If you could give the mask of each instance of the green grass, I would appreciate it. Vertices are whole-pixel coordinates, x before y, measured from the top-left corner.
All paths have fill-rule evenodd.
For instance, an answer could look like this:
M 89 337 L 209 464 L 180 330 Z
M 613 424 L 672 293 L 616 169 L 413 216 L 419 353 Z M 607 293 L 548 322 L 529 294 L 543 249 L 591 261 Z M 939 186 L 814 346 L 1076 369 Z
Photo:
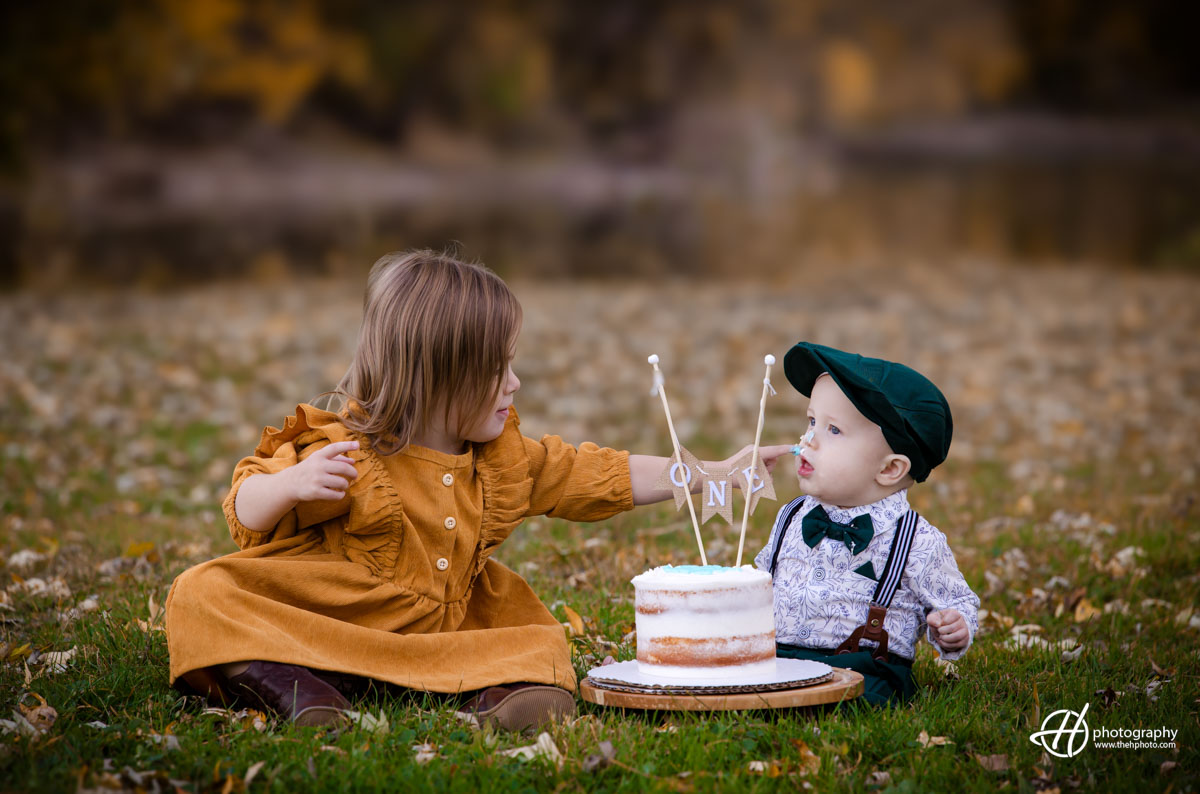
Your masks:
M 672 351 L 667 372 L 676 423 L 693 420 L 685 442 L 698 456 L 728 455 L 752 438 L 762 355 L 808 337 L 927 365 L 955 408 L 956 437 L 950 460 L 910 494 L 915 507 L 948 535 L 964 575 L 983 600 L 986 630 L 948 679 L 923 643 L 914 666 L 922 693 L 904 708 L 697 714 L 621 712 L 580 703 L 578 720 L 549 729 L 563 765 L 504 756 L 535 738 L 472 730 L 443 699 L 420 695 L 367 698 L 357 706 L 388 719 L 386 734 L 354 728 L 336 735 L 215 715 L 169 688 L 163 632 L 141 628 L 181 570 L 233 549 L 219 509 L 234 463 L 253 448 L 263 424 L 279 425 L 298 400 L 322 392 L 344 372 L 359 319 L 361 285 L 295 284 L 285 291 L 236 284 L 177 295 L 6 296 L 0 311 L 6 358 L 0 369 L 0 720 L 45 701 L 57 717 L 42 735 L 0 734 L 0 792 L 108 790 L 239 792 L 252 768 L 251 791 L 777 791 L 1194 791 L 1200 788 L 1200 633 L 1187 609 L 1200 601 L 1200 508 L 1195 497 L 1200 417 L 1194 409 L 1200 281 L 1184 277 L 1112 276 L 1065 269 L 929 269 L 890 270 L 887 278 L 805 268 L 802 288 L 733 284 L 523 285 L 526 322 L 519 350 L 523 428 L 662 454 L 670 447 L 659 406 L 647 394 L 646 353 Z M 634 657 L 631 577 L 650 566 L 697 559 L 687 514 L 660 505 L 587 526 L 537 517 L 516 530 L 496 556 L 526 577 L 560 621 L 578 612 L 586 632 L 570 640 L 580 675 L 606 657 Z M 1177 751 L 1087 749 L 1071 759 L 1048 759 L 1029 739 L 1044 715 L 1088 704 L 1091 727 L 1178 729 Z M 804 402 L 777 375 L 763 441 L 795 440 Z M 703 528 L 711 559 L 732 563 L 738 536 L 715 519 Z M 763 545 L 776 504 L 766 503 L 751 520 L 747 560 Z M 1053 648 L 1009 648 L 1012 627 L 1026 624 Z M 28 595 L 21 580 L 63 581 L 70 596 Z M 62 672 L 49 670 L 44 653 L 77 650 Z M 68 622 L 59 616 L 95 594 L 98 608 Z M 24 549 L 47 555 L 28 569 L 6 563 Z M 850 286 L 872 312 L 830 310 L 850 303 Z M 795 494 L 795 482 L 776 474 L 780 501 Z M 1004 756 L 1008 768 L 990 772 L 977 757 Z M 428 743 L 436 755 L 420 764 L 414 748 Z M 1083 650 L 1064 661 L 1060 642 Z M 745 410 L 730 402 L 746 388 Z M 947 743 L 922 745 L 922 733 Z
M 171 780 L 187 791 L 239 790 L 243 777 L 261 761 L 250 790 L 637 791 L 773 790 L 811 785 L 814 790 L 943 791 L 1039 790 L 1194 790 L 1197 786 L 1197 631 L 1175 621 L 1178 614 L 1197 599 L 1200 550 L 1193 511 L 1170 503 L 1151 511 L 1117 498 L 1112 530 L 1054 530 L 1051 504 L 1021 519 L 1016 531 L 994 537 L 976 521 L 951 534 L 966 576 L 983 594 L 986 570 L 1005 549 L 1020 548 L 1029 567 L 983 600 L 990 613 L 1041 626 L 1046 640 L 1078 639 L 1085 647 L 1079 658 L 1064 662 L 1058 650 L 1006 648 L 1007 631 L 994 620 L 957 667 L 958 680 L 946 678 L 922 643 L 915 670 L 923 691 L 911 705 L 884 711 L 862 708 L 702 714 L 608 710 L 581 702 L 579 719 L 548 731 L 564 758 L 562 765 L 504 757 L 499 751 L 528 744 L 533 738 L 475 730 L 452 717 L 453 705 L 425 695 L 365 698 L 358 707 L 386 717 L 390 730 L 380 735 L 356 728 L 332 735 L 269 721 L 264 731 L 205 713 L 197 698 L 181 696 L 166 686 L 167 654 L 163 634 L 133 624 L 150 618 L 149 599 L 161 605 L 172 577 L 206 555 L 183 540 L 210 541 L 215 554 L 232 549 L 221 525 L 202 520 L 211 510 L 131 516 L 118 513 L 87 523 L 72 507 L 46 503 L 53 527 L 37 526 L 37 508 L 18 507 L 9 514 L 9 554 L 20 548 L 58 549 L 34 576 L 62 576 L 73 591 L 68 599 L 12 594 L 2 633 L 11 660 L 0 668 L 5 711 L 44 699 L 59 715 L 50 730 L 38 737 L 7 735 L 0 750 L 0 790 L 60 791 L 140 780 L 144 787 Z M 579 675 L 604 657 L 633 658 L 634 646 L 621 640 L 633 626 L 631 576 L 650 563 L 694 557 L 689 528 L 680 515 L 660 506 L 585 527 L 545 518 L 531 521 L 500 550 L 500 558 L 523 573 L 563 622 L 566 605 L 584 617 L 586 633 L 571 640 Z M 1042 714 L 1088 703 L 1091 726 L 1179 729 L 1179 751 L 1086 749 L 1075 758 L 1049 761 L 1028 738 Z M 95 566 L 136 541 L 156 543 L 138 567 L 105 579 Z M 1096 567 L 1129 544 L 1142 547 L 1147 575 L 1115 576 Z M 1077 624 L 1072 608 L 1058 606 L 1077 587 L 1096 608 L 1119 599 L 1129 606 Z M 38 651 L 81 649 L 62 673 L 22 661 L 20 647 Z M 993 465 L 957 475 L 1002 494 L 1008 484 Z M 65 626 L 56 616 L 92 592 L 102 607 Z M 945 518 L 962 509 L 927 490 L 921 497 L 927 513 Z M 705 533 L 716 548 L 736 548 L 736 535 L 711 523 Z M 762 544 L 770 508 L 754 518 L 748 557 Z M 604 741 L 614 746 L 612 763 L 584 766 Z M 989 772 L 975 756 L 1005 755 L 1008 769 Z M 1077 504 L 1090 488 L 1080 481 L 1057 501 Z M 990 517 L 1002 506 L 971 501 L 971 514 Z M 433 744 L 435 758 L 418 764 L 414 746 Z M 1071 584 L 1035 595 L 1055 575 Z M 922 732 L 949 742 L 925 747 L 917 739 Z M 184 434 L 204 444 L 209 432 L 191 427 Z M 1109 689 L 1123 693 L 1109 706 L 1098 692 Z M 170 735 L 179 743 L 174 750 L 153 737 Z M 1146 598 L 1167 601 L 1171 606 L 1141 605 Z M 1145 688 L 1161 680 L 1153 700 Z M 20 464 L 8 476 L 24 480 Z

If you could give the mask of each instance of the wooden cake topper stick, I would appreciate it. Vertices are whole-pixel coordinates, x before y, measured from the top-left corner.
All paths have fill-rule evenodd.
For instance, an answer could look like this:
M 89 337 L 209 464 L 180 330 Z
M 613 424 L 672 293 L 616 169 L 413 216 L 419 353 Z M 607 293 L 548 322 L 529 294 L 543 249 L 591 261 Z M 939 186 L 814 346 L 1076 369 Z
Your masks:
M 736 560 L 736 565 L 741 567 L 746 530 L 752 502 L 752 493 L 754 474 L 757 470 L 759 450 L 764 422 L 765 404 L 769 392 L 775 393 L 770 383 L 770 373 L 771 367 L 775 362 L 775 356 L 768 354 L 763 358 L 766 369 L 760 403 L 757 427 L 749 470 L 750 474 L 746 479 L 746 487 L 744 492 L 745 502 Z
M 683 465 L 683 458 L 680 451 L 680 446 L 673 423 L 665 391 L 664 378 L 658 365 L 659 357 L 655 354 L 651 354 L 647 360 L 654 368 L 654 386 L 651 394 L 656 393 L 660 396 L 666 419 L 672 443 L 676 463 Z M 702 565 L 707 565 L 707 559 L 690 493 L 690 480 L 685 482 L 684 486 L 687 490 L 686 500 L 700 554 Z

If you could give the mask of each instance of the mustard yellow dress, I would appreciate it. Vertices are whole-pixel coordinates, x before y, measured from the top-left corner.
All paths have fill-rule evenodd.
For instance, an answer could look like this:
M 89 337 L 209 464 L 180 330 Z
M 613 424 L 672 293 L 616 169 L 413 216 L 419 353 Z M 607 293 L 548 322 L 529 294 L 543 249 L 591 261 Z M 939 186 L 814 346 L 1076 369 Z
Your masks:
M 411 688 L 450 693 L 519 681 L 553 684 L 574 691 L 575 677 L 563 628 L 523 579 L 490 556 L 525 517 L 544 514 L 576 521 L 601 520 L 633 506 L 627 453 L 586 443 L 576 448 L 551 435 L 537 441 L 521 435 L 515 409 L 498 438 L 458 456 L 414 446 L 388 457 L 374 452 L 365 437 L 345 427 L 333 413 L 302 404 L 281 430 L 267 427 L 253 456 L 238 462 L 224 509 L 232 536 L 242 550 L 193 567 L 176 578 L 165 605 L 171 682 L 190 670 L 236 661 L 265 660 L 363 676 Z M 239 485 L 251 474 L 278 472 L 334 441 L 359 440 L 360 449 L 350 453 L 359 475 L 340 502 L 302 502 L 269 531 L 255 532 L 240 524 L 233 509 Z

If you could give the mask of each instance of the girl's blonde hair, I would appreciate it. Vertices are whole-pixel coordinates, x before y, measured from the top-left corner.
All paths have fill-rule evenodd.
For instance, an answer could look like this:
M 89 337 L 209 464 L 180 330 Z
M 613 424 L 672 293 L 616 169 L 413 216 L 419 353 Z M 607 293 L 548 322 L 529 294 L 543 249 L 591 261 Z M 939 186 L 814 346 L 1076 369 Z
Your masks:
M 443 424 L 449 429 L 452 415 L 456 417 L 456 431 L 461 438 L 481 413 L 495 401 L 505 376 L 522 319 L 521 306 L 505 283 L 487 267 L 462 262 L 448 254 L 419 250 L 386 254 L 375 263 L 369 275 L 357 348 L 350 368 L 333 393 L 343 401 L 345 426 L 369 436 L 373 447 L 385 455 L 401 451 L 440 411 Z

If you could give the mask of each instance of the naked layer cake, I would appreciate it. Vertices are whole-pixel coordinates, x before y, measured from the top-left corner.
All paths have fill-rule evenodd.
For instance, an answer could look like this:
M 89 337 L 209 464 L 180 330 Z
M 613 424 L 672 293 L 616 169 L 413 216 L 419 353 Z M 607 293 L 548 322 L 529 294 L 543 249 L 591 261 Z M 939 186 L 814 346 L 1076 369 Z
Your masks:
M 649 675 L 694 678 L 770 675 L 775 672 L 775 637 L 771 575 L 748 565 L 736 568 L 717 566 L 667 566 L 652 569 L 634 578 L 638 670 Z

